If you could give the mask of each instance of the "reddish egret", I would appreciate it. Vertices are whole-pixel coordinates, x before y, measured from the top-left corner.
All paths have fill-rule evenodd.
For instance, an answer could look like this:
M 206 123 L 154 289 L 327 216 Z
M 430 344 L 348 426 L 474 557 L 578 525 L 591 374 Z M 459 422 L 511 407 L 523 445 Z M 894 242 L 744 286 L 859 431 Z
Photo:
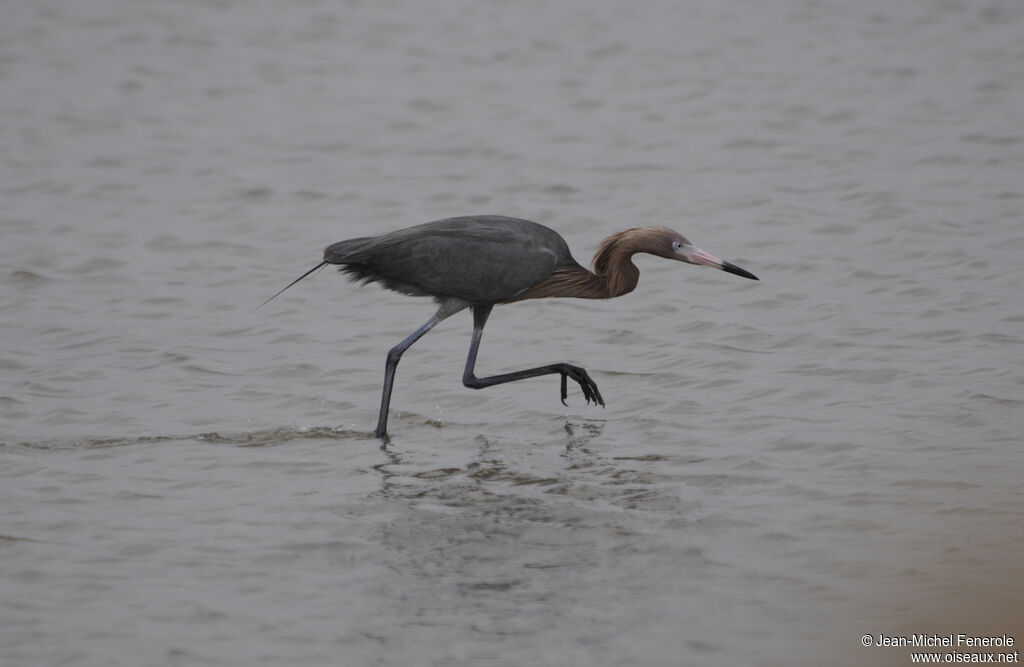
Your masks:
M 388 352 L 376 437 L 385 437 L 395 370 L 404 352 L 439 322 L 468 307 L 473 309 L 474 326 L 462 384 L 474 389 L 550 374 L 561 375 L 561 400 L 565 404 L 568 377 L 579 384 L 586 402 L 605 405 L 597 386 L 585 369 L 561 362 L 520 371 L 480 378 L 473 374 L 483 329 L 494 305 L 545 297 L 612 298 L 631 292 L 637 285 L 639 272 L 630 257 L 642 252 L 693 264 L 709 266 L 750 279 L 758 280 L 752 273 L 701 250 L 678 233 L 665 227 L 640 227 L 618 232 L 602 241 L 593 259 L 593 273 L 573 259 L 566 242 L 556 231 L 535 222 L 503 216 L 468 216 L 435 221 L 373 237 L 356 238 L 332 244 L 324 250 L 323 261 L 267 300 L 264 304 L 323 266 L 335 263 L 353 279 L 366 283 L 380 281 L 386 288 L 408 295 L 433 297 L 440 307 L 428 321 Z

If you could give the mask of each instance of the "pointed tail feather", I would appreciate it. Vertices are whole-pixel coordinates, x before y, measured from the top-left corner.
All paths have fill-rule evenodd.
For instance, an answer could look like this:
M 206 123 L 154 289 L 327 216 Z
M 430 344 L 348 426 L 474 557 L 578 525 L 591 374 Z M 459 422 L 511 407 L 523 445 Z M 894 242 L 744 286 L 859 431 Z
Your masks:
M 261 303 L 257 308 L 261 307 L 275 298 L 294 285 L 329 263 L 325 261 L 317 265 L 290 283 L 285 287 Z

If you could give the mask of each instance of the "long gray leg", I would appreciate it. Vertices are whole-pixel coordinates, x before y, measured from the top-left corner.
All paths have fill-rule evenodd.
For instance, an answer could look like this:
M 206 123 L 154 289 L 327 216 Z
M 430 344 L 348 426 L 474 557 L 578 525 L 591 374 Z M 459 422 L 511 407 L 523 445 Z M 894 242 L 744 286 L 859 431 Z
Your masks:
M 390 349 L 387 356 L 383 391 L 378 421 L 375 433 L 376 437 L 382 438 L 387 435 L 386 430 L 391 396 L 396 368 L 404 352 L 436 325 L 443 320 L 469 306 L 466 302 L 455 299 L 451 299 L 442 303 L 439 309 L 427 322 L 397 345 Z
M 474 373 L 475 364 L 484 326 L 493 306 L 473 306 L 474 322 L 474 330 L 463 378 L 463 384 L 468 388 L 479 389 L 499 384 L 550 374 L 561 374 L 561 399 L 564 406 L 567 395 L 567 379 L 570 378 L 579 383 L 588 404 L 592 401 L 603 407 L 605 404 L 596 384 L 583 368 L 563 363 L 558 363 L 530 369 L 482 378 L 477 378 Z

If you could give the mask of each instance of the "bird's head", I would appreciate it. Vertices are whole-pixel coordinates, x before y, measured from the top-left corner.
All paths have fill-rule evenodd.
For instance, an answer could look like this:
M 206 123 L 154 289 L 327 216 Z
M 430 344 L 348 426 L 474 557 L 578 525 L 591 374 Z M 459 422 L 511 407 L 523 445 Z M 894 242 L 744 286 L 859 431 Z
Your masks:
M 753 280 L 759 280 L 755 275 L 727 261 L 721 259 L 697 247 L 686 238 L 677 232 L 668 228 L 660 227 L 654 227 L 649 237 L 650 245 L 644 250 L 655 255 L 691 264 L 708 266 Z

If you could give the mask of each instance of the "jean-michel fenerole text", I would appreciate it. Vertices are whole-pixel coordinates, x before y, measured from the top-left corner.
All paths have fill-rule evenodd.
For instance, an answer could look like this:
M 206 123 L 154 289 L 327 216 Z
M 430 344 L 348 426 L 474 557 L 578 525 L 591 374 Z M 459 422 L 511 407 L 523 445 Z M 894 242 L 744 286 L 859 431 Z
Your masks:
M 978 636 L 963 634 L 950 634 L 946 635 L 928 634 L 896 635 L 887 635 L 879 633 L 874 642 L 876 646 L 948 647 L 1009 647 L 1014 645 L 1014 637 L 1005 634 L 994 636 Z

